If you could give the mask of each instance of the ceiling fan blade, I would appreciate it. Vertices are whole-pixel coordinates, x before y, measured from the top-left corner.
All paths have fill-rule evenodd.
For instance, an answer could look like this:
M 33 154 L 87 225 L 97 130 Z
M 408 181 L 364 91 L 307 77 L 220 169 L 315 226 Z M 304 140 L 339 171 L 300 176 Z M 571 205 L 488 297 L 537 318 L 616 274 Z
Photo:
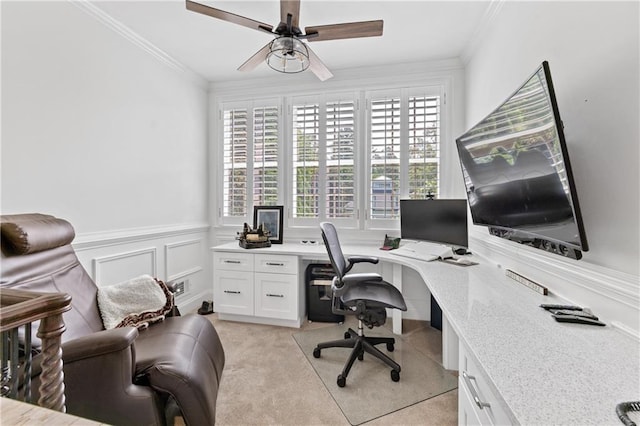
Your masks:
M 292 27 L 298 27 L 299 23 L 300 0 L 281 0 L 280 2 L 281 18 L 281 22 L 287 23 L 287 15 L 290 14 L 292 15 Z
M 367 21 L 337 24 L 308 27 L 305 28 L 305 32 L 307 36 L 311 34 L 317 33 L 317 36 L 309 37 L 308 36 L 308 41 L 318 41 L 365 37 L 381 36 L 383 32 L 383 20 L 377 20 L 373 21 Z
M 186 8 L 191 11 L 199 13 L 219 19 L 230 22 L 250 28 L 262 31 L 272 32 L 273 28 L 271 25 L 257 21 L 238 15 L 188 0 L 186 0 Z
M 312 49 L 307 46 L 309 54 L 310 63 L 309 68 L 322 82 L 334 76 L 331 72 L 319 58 Z
M 260 63 L 264 62 L 270 50 L 270 46 L 272 42 L 269 42 L 262 48 L 241 65 L 238 69 L 238 71 L 251 71 L 257 67 Z

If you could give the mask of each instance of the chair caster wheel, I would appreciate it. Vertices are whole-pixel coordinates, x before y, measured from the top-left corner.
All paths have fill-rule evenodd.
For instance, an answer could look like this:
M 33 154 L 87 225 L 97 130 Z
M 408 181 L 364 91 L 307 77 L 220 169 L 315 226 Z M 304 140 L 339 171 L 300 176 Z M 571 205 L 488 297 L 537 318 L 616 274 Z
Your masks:
M 345 387 L 346 381 L 346 379 L 340 374 L 337 378 L 337 385 L 340 387 Z
M 321 350 L 318 348 L 314 348 L 313 353 L 314 358 L 320 358 L 321 354 Z
M 349 339 L 351 336 L 349 332 L 348 331 L 344 333 L 344 339 Z
M 364 357 L 364 353 L 360 353 L 358 356 L 358 360 L 361 361 L 363 361 Z
M 394 347 L 394 343 L 387 343 L 386 348 L 387 346 L 387 351 L 392 352 L 393 352 L 395 348 Z
M 391 370 L 391 377 L 392 381 L 397 382 L 400 380 L 400 376 L 399 372 L 395 370 Z

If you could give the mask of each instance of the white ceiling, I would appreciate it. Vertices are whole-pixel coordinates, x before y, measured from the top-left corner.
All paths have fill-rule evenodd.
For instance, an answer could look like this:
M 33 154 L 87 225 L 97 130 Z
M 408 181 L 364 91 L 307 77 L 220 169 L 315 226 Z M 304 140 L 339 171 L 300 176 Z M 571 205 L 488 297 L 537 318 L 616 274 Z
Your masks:
M 459 57 L 476 35 L 491 6 L 491 1 L 403 1 L 397 0 L 371 1 L 301 0 L 299 23 L 301 27 L 380 19 L 384 20 L 384 34 L 378 37 L 313 42 L 308 44 L 330 70 L 369 66 L 429 61 Z M 194 72 L 211 82 L 218 82 L 270 76 L 276 73 L 263 63 L 249 73 L 236 71 L 238 67 L 273 38 L 268 34 L 186 10 L 184 0 L 147 0 L 143 1 L 93 1 L 92 4 Z M 202 0 L 201 3 L 276 26 L 279 22 L 279 0 L 246 1 L 242 0 L 228 1 Z

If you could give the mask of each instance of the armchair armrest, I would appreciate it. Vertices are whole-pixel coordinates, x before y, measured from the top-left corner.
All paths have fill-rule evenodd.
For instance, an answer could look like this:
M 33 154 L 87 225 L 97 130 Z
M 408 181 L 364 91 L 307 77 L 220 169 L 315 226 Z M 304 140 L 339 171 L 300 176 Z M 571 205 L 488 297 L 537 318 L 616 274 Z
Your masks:
M 119 328 L 106 330 L 75 339 L 63 344 L 63 360 L 65 364 L 88 358 L 91 358 L 125 350 L 131 346 L 139 334 L 138 330 L 134 327 Z
M 135 327 L 126 327 L 101 331 L 72 340 L 62 345 L 67 401 L 67 412 L 111 424 L 162 424 L 164 416 L 157 403 L 157 397 L 150 387 L 136 384 L 136 360 L 135 341 L 139 334 Z

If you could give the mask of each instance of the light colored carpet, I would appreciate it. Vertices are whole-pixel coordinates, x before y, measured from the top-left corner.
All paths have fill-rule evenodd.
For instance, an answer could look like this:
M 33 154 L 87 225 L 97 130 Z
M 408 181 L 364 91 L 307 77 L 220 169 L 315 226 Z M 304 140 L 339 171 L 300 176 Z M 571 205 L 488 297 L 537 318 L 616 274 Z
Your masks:
M 301 349 L 348 420 L 353 425 L 358 425 L 457 388 L 457 378 L 440 365 L 423 354 L 402 338 L 394 335 L 385 328 L 365 329 L 365 336 L 395 337 L 395 348 L 393 352 L 387 352 L 384 344 L 377 347 L 401 365 L 400 382 L 393 382 L 390 377 L 390 368 L 378 359 L 365 353 L 363 361 L 355 361 L 346 381 L 346 386 L 341 388 L 337 384 L 337 378 L 352 350 L 348 348 L 329 348 L 321 350 L 321 358 L 314 358 L 312 353 L 317 343 L 342 339 L 347 326 L 337 324 L 333 326 L 304 331 L 293 335 Z
M 348 421 L 298 346 L 292 335 L 301 331 L 334 326 L 333 324 L 315 323 L 305 323 L 301 329 L 231 322 L 218 320 L 216 314 L 206 316 L 217 329 L 225 349 L 226 363 L 218 393 L 216 419 L 216 426 L 242 425 L 349 425 Z M 368 422 L 367 426 L 384 425 L 457 425 L 457 389 L 448 392 Z M 424 354 L 437 361 L 441 353 L 439 331 L 422 324 L 416 327 L 405 321 L 403 339 Z

